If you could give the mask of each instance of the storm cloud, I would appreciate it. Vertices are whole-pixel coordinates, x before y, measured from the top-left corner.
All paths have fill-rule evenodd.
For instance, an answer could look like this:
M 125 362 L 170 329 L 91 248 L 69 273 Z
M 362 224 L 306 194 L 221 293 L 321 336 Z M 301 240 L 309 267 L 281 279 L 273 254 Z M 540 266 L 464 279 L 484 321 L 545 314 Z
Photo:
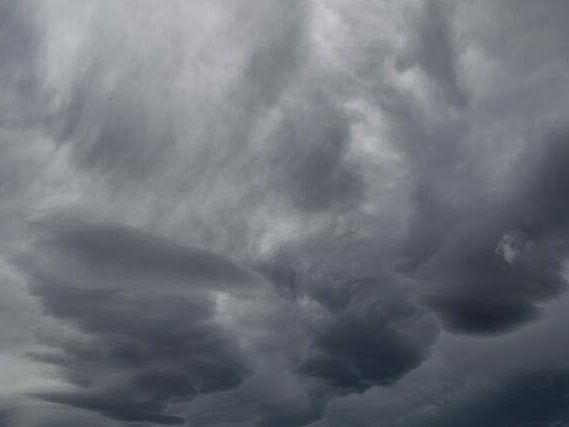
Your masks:
M 335 0 L 138 1 L 0 0 L 0 365 L 0 423 L 9 427 L 194 425 L 199 426 L 328 426 L 567 425 L 568 349 L 564 343 L 569 227 L 569 53 L 566 1 L 409 1 Z

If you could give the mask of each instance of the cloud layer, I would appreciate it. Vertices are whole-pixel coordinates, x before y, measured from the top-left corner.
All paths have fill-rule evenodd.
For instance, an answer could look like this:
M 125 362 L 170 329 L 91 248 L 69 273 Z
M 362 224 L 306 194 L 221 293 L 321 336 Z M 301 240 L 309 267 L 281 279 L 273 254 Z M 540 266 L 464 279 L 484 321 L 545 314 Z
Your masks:
M 15 427 L 86 425 L 146 427 L 173 424 L 204 426 L 285 426 L 566 425 L 567 351 L 564 344 L 569 213 L 569 98 L 567 2 L 406 0 L 397 2 L 364 0 L 258 1 L 143 1 L 0 0 L 0 233 L 0 363 L 7 365 L 1 374 L 0 423 Z

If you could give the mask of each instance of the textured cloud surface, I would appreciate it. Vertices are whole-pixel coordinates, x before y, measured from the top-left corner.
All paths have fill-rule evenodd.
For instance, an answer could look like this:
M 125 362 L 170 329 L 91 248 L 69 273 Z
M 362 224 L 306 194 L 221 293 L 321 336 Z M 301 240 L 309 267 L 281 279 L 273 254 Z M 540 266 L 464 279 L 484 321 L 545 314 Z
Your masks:
M 187 425 L 220 427 L 451 426 L 569 425 L 569 347 L 566 343 L 569 212 L 569 6 L 565 0 L 529 1 L 341 0 L 193 0 L 149 1 L 0 0 L 0 379 L 0 424 L 10 427 Z

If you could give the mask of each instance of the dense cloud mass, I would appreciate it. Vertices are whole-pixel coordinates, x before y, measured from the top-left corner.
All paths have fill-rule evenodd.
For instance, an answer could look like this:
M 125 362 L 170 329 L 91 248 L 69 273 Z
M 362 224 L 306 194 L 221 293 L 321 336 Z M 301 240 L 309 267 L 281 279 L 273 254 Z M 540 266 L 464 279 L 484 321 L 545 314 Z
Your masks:
M 566 1 L 334 0 L 189 0 L 149 1 L 0 0 L 0 386 L 0 425 L 10 427 L 189 425 L 219 427 L 569 426 L 569 347 L 566 343 L 569 216 L 569 6 Z

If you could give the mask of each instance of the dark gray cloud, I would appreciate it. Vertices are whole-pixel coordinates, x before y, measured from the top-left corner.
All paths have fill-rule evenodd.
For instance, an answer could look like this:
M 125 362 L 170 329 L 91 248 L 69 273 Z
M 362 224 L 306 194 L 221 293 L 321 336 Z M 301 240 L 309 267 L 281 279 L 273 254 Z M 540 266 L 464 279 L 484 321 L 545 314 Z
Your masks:
M 336 386 L 347 390 L 362 391 L 375 385 L 384 385 L 394 383 L 409 371 L 420 365 L 428 354 L 428 348 L 436 335 L 436 327 L 426 313 L 392 288 L 389 277 L 356 279 L 328 285 L 317 290 L 316 298 L 334 314 L 317 332 L 313 344 L 308 356 L 299 367 L 298 371 L 306 375 L 322 378 Z
M 429 358 L 431 347 L 438 334 L 438 327 L 432 315 L 413 298 L 413 284 L 394 274 L 386 273 L 379 260 L 370 253 L 370 247 L 360 242 L 339 247 L 322 237 L 316 245 L 311 240 L 279 254 L 261 269 L 277 288 L 279 294 L 295 303 L 309 307 L 313 315 L 309 318 L 307 345 L 306 349 L 294 365 L 293 371 L 305 381 L 313 381 L 325 388 L 324 396 L 319 398 L 313 397 L 315 408 L 320 410 L 319 417 L 323 415 L 327 402 L 332 398 L 353 393 L 361 393 L 375 386 L 388 386 L 394 384 Z
M 0 104 L 1 122 L 2 128 L 17 128 L 21 126 L 35 126 L 38 119 L 42 119 L 42 108 L 45 101 L 42 97 L 37 55 L 39 50 L 40 30 L 37 25 L 36 15 L 30 12 L 30 3 L 24 1 L 15 3 L 3 0 L 0 4 L 0 24 L 2 39 L 0 43 L 0 50 L 3 60 L 0 68 L 2 76 L 0 81 L 3 88 Z
M 569 414 L 567 414 L 567 395 L 568 379 L 566 370 L 549 369 L 522 373 L 509 378 L 502 378 L 482 387 L 478 394 L 449 405 L 445 414 L 431 414 L 431 418 L 409 424 L 442 427 L 458 425 L 471 426 L 508 426 L 512 425 L 561 426 L 566 425 Z
M 165 407 L 152 401 L 146 400 L 139 402 L 131 402 L 127 401 L 119 395 L 114 395 L 106 391 L 101 393 L 79 393 L 75 392 L 69 393 L 62 392 L 44 393 L 39 393 L 29 396 L 34 397 L 47 401 L 95 411 L 100 413 L 105 416 L 115 420 L 130 422 L 137 422 L 141 421 L 151 423 L 165 425 L 176 425 L 185 424 L 186 420 L 181 417 L 166 415 L 161 412 Z
M 303 269 L 280 260 L 268 262 L 274 270 L 260 269 L 276 288 L 275 295 L 261 276 L 218 255 L 177 245 L 130 228 L 116 225 L 93 224 L 61 219 L 35 225 L 38 236 L 26 254 L 15 257 L 15 262 L 27 275 L 32 293 L 39 298 L 46 314 L 78 330 L 84 337 L 53 342 L 49 337 L 38 337 L 48 349 L 27 353 L 31 360 L 53 366 L 60 377 L 72 386 L 72 390 L 50 390 L 31 393 L 34 398 L 98 412 L 116 420 L 176 424 L 185 422 L 184 414 L 170 415 L 167 409 L 172 405 L 186 404 L 201 395 L 235 389 L 242 400 L 266 399 L 266 403 L 246 414 L 246 418 L 256 417 L 260 426 L 300 425 L 319 419 L 330 397 L 395 382 L 425 359 L 437 332 L 431 316 L 408 298 L 394 277 L 350 278 L 341 266 L 322 268 L 321 257 L 305 257 Z M 250 314 L 261 336 L 248 345 L 238 333 L 247 334 L 247 319 L 237 316 L 229 329 L 218 320 L 220 307 L 214 298 L 224 292 L 230 298 L 254 300 L 267 291 L 269 300 L 258 302 L 273 307 L 273 312 Z M 273 365 L 272 352 L 282 358 L 290 371 L 281 379 L 299 397 L 292 400 L 290 408 L 280 406 L 281 390 L 271 397 L 263 389 L 270 386 L 265 375 L 251 378 L 258 357 L 267 358 Z M 278 331 L 283 326 L 302 329 L 301 338 L 307 345 L 298 349 L 287 348 L 288 332 Z M 299 277 L 294 293 L 283 293 L 280 288 L 291 278 L 281 273 L 283 267 Z M 339 251 L 329 260 L 339 264 L 349 259 Z M 362 271 L 371 268 L 360 262 Z M 265 316 L 278 317 L 273 323 Z M 249 351 L 268 353 L 260 356 Z
M 519 231 L 505 231 L 484 236 L 487 229 L 477 229 L 474 235 L 470 233 L 451 246 L 447 255 L 441 255 L 440 263 L 432 268 L 439 271 L 433 274 L 438 285 L 442 287 L 434 291 L 434 295 L 427 297 L 432 305 L 441 313 L 443 320 L 452 329 L 482 333 L 490 333 L 508 329 L 535 317 L 540 311 L 536 304 L 557 294 L 564 288 L 565 282 L 561 274 L 561 264 L 553 248 L 531 241 L 525 242 L 523 247 L 509 249 L 509 239 L 515 239 L 518 233 L 522 235 L 521 239 L 528 239 Z M 501 251 L 513 251 L 509 262 Z M 469 241 L 469 247 L 464 245 L 465 240 Z
M 44 402 L 20 396 L 1 395 L 0 398 L 0 418 L 2 425 L 18 427 L 51 427 L 60 426 L 69 427 L 80 424 L 96 427 L 118 427 L 124 425 L 124 423 L 116 422 L 94 412 L 77 409 L 53 403 Z M 136 427 L 143 427 L 144 424 L 136 423 L 129 424 Z
M 254 287 L 259 278 L 216 255 L 172 245 L 133 230 L 116 226 L 59 223 L 51 227 L 44 225 L 43 232 L 50 234 L 33 250 L 33 260 L 18 260 L 20 266 L 26 269 L 33 294 L 38 296 L 46 313 L 75 328 L 85 336 L 83 340 L 65 340 L 59 343 L 45 342 L 50 349 L 27 354 L 34 360 L 56 366 L 61 376 L 77 389 L 70 391 L 36 391 L 32 396 L 48 401 L 96 411 L 118 420 L 176 424 L 184 423 L 184 417 L 165 414 L 169 403 L 194 399 L 197 394 L 217 392 L 239 386 L 250 374 L 248 364 L 235 339 L 215 322 L 215 300 L 204 291 L 224 289 L 223 281 L 238 285 L 248 281 Z M 72 264 L 48 263 L 44 259 L 58 254 L 86 264 L 90 269 L 72 269 Z M 148 286 L 136 287 L 145 281 L 150 281 Z
M 276 183 L 277 189 L 282 186 L 282 192 L 289 195 L 293 203 L 303 209 L 310 211 L 350 206 L 358 202 L 362 195 L 363 181 L 356 168 L 345 159 L 346 148 L 349 141 L 349 124 L 344 114 L 335 107 L 325 95 L 316 94 L 309 98 L 307 105 L 296 105 L 286 112 L 276 131 L 274 137 L 278 144 L 274 159 L 276 175 L 281 180 Z
M 0 383 L 8 384 L 0 401 L 0 422 L 13 427 L 95 425 L 302 426 L 551 425 L 567 423 L 565 331 L 569 197 L 567 2 L 406 0 L 396 2 L 367 0 L 254 1 L 100 1 L 86 4 L 68 0 L 0 1 L 0 286 L 0 365 Z
M 412 192 L 414 205 L 411 237 L 402 247 L 402 270 L 416 273 L 422 280 L 427 279 L 435 290 L 426 290 L 428 301 L 439 313 L 444 324 L 455 332 L 492 333 L 509 330 L 538 317 L 543 302 L 560 294 L 566 282 L 562 275 L 566 246 L 565 196 L 566 192 L 565 164 L 567 159 L 564 125 L 548 121 L 529 129 L 521 122 L 511 122 L 510 111 L 501 119 L 513 128 L 509 136 L 501 134 L 502 141 L 485 141 L 484 131 L 477 128 L 498 126 L 487 116 L 480 124 L 479 100 L 473 99 L 467 104 L 446 102 L 455 112 L 449 116 L 449 122 L 441 126 L 436 121 L 432 123 L 413 104 L 406 103 L 395 117 L 402 125 L 398 132 L 416 166 L 417 184 Z M 462 7 L 448 8 L 448 13 L 438 10 L 442 3 L 434 2 L 427 8 L 438 16 L 427 21 L 435 27 L 432 34 L 445 35 L 445 42 L 433 42 L 431 37 L 421 39 L 426 44 L 430 39 L 433 45 L 417 52 L 447 52 L 444 69 L 457 71 L 460 57 L 454 50 L 469 42 L 471 50 L 488 49 L 508 68 L 522 54 L 516 50 L 512 58 L 505 56 L 506 47 L 495 40 L 489 45 L 485 44 L 495 33 L 479 34 L 468 42 L 464 38 L 472 23 L 459 21 L 451 28 L 446 20 L 453 14 L 460 16 Z M 561 31 L 554 15 L 557 6 L 553 6 L 541 18 L 551 23 L 545 31 L 555 45 Z M 487 170 L 492 161 L 472 152 L 477 145 L 482 153 L 486 144 L 494 144 L 496 157 L 503 160 L 493 170 Z M 530 18 L 530 6 L 518 10 L 510 23 L 518 34 L 532 30 L 519 25 Z M 485 189 L 483 174 L 491 176 L 497 171 L 510 171 L 494 182 L 493 188 Z M 510 107 L 517 114 L 529 114 L 526 104 L 522 101 Z M 483 106 L 483 116 L 494 107 L 495 99 L 489 98 Z M 512 244 L 512 239 L 525 241 L 520 248 L 507 248 L 506 259 L 503 248 Z M 449 75 L 443 79 L 460 91 L 460 82 Z M 421 62 L 419 53 L 415 52 L 418 62 L 428 73 L 429 68 Z M 535 35 L 535 43 L 542 43 L 544 35 Z M 508 33 L 506 39 L 509 47 L 514 35 Z M 538 51 L 530 49 L 531 54 L 539 55 Z M 441 68 L 436 76 L 445 75 Z M 497 35 L 501 30 L 491 27 Z M 510 151 L 509 160 L 503 153 Z M 543 112 L 554 107 L 543 107 Z M 535 93 L 536 102 L 542 102 Z M 524 135 L 516 136 L 521 129 Z M 434 44 L 442 46 L 438 51 Z
M 91 224 L 67 220 L 55 221 L 50 223 L 38 224 L 41 236 L 35 244 L 39 247 L 33 253 L 33 258 L 25 255 L 20 256 L 17 262 L 37 264 L 49 268 L 58 268 L 58 274 L 67 276 L 66 268 L 88 269 L 90 274 L 96 273 L 97 288 L 120 289 L 120 282 L 103 284 L 101 279 L 107 275 L 121 276 L 125 281 L 134 278 L 140 288 L 146 283 L 154 288 L 158 287 L 167 288 L 169 280 L 175 282 L 175 286 L 180 287 L 179 283 L 185 283 L 188 289 L 209 287 L 237 292 L 257 287 L 262 288 L 265 284 L 262 277 L 226 258 L 201 249 L 181 246 L 164 239 L 160 239 L 132 228 L 109 224 Z M 83 286 L 88 286 L 88 278 Z
M 548 135 L 537 156 L 520 161 L 531 173 L 522 178 L 523 185 L 517 194 L 511 195 L 505 206 L 488 206 L 488 212 L 478 212 L 475 218 L 467 219 L 442 247 L 422 268 L 421 273 L 437 282 L 431 302 L 451 329 L 482 333 L 491 333 L 509 329 L 536 317 L 540 311 L 538 304 L 559 294 L 565 287 L 566 282 L 563 276 L 563 263 L 567 248 L 566 200 L 567 195 L 565 166 L 567 158 L 566 148 L 562 137 Z

